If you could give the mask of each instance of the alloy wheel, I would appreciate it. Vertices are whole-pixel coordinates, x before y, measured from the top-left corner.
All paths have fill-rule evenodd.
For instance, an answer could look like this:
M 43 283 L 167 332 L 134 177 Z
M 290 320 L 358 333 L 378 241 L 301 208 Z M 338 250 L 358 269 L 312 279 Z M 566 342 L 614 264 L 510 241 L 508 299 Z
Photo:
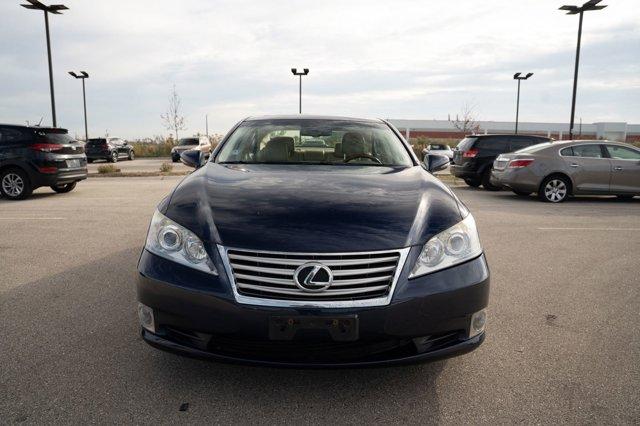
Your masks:
M 548 201 L 556 203 L 563 201 L 567 194 L 567 188 L 566 183 L 559 179 L 551 179 L 546 185 L 544 189 L 544 194 Z
M 12 197 L 17 197 L 21 195 L 24 190 L 25 186 L 24 181 L 22 177 L 15 173 L 7 173 L 2 180 L 2 187 L 4 192 L 8 195 Z

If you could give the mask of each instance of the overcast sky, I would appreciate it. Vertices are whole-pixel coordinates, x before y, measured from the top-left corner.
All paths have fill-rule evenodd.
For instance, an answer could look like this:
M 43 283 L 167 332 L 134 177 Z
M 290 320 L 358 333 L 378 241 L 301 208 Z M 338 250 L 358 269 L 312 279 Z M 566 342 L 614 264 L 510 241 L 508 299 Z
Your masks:
M 228 0 L 222 1 L 188 0 L 65 0 L 70 10 L 50 18 L 58 124 L 74 133 L 83 134 L 81 83 L 67 75 L 68 70 L 86 70 L 91 74 L 87 84 L 89 127 L 91 135 L 111 134 L 129 138 L 168 134 L 161 121 L 173 83 L 181 97 L 189 134 L 204 131 L 205 114 L 209 114 L 210 132 L 226 132 L 235 122 L 248 115 L 297 113 L 298 81 L 290 74 L 290 67 L 309 67 L 311 73 L 303 79 L 303 111 L 307 113 L 388 118 L 443 119 L 458 112 L 465 103 L 474 105 L 480 120 L 514 120 L 516 84 L 512 79 L 513 72 L 534 72 L 535 76 L 522 84 L 521 121 L 568 122 L 578 19 L 556 10 L 565 2 L 552 0 L 360 1 Z M 608 0 L 606 10 L 585 13 L 576 119 L 582 116 L 583 122 L 610 121 L 640 122 L 640 5 L 638 0 Z M 51 122 L 43 13 L 20 8 L 18 0 L 0 0 L 0 122 Z

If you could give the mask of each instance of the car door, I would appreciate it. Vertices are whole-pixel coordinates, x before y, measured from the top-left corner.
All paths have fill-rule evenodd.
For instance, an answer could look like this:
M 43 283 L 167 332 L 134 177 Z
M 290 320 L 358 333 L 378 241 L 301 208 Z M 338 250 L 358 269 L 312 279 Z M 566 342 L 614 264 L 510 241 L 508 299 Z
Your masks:
M 595 143 L 572 145 L 571 150 L 565 148 L 561 152 L 561 156 L 565 165 L 564 169 L 571 178 L 573 182 L 574 192 L 597 193 L 605 193 L 609 191 L 609 185 L 611 173 L 611 164 L 609 159 L 604 155 L 604 149 L 601 144 Z
M 640 150 L 630 148 L 622 145 L 606 144 L 605 147 L 607 153 L 610 158 L 611 170 L 610 191 L 614 193 L 640 193 Z

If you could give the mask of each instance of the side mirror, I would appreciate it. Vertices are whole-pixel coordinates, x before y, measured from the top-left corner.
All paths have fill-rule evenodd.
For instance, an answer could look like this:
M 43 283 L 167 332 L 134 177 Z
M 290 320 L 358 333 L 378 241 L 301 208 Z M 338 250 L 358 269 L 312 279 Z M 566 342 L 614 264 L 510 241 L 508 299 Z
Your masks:
M 448 157 L 444 155 L 434 154 L 426 154 L 424 161 L 425 166 L 429 172 L 433 173 L 434 172 L 444 170 L 448 166 L 450 161 Z
M 197 169 L 204 165 L 206 161 L 204 157 L 200 151 L 194 150 L 184 150 L 180 155 L 180 159 L 182 163 L 190 167 Z

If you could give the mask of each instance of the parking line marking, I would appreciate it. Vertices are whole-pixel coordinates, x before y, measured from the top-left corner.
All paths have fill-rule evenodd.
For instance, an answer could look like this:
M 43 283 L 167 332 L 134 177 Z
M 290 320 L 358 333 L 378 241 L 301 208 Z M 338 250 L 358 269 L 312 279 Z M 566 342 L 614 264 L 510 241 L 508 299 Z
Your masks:
M 575 230 L 598 231 L 640 231 L 640 228 L 599 228 L 577 227 L 539 227 L 538 230 Z

